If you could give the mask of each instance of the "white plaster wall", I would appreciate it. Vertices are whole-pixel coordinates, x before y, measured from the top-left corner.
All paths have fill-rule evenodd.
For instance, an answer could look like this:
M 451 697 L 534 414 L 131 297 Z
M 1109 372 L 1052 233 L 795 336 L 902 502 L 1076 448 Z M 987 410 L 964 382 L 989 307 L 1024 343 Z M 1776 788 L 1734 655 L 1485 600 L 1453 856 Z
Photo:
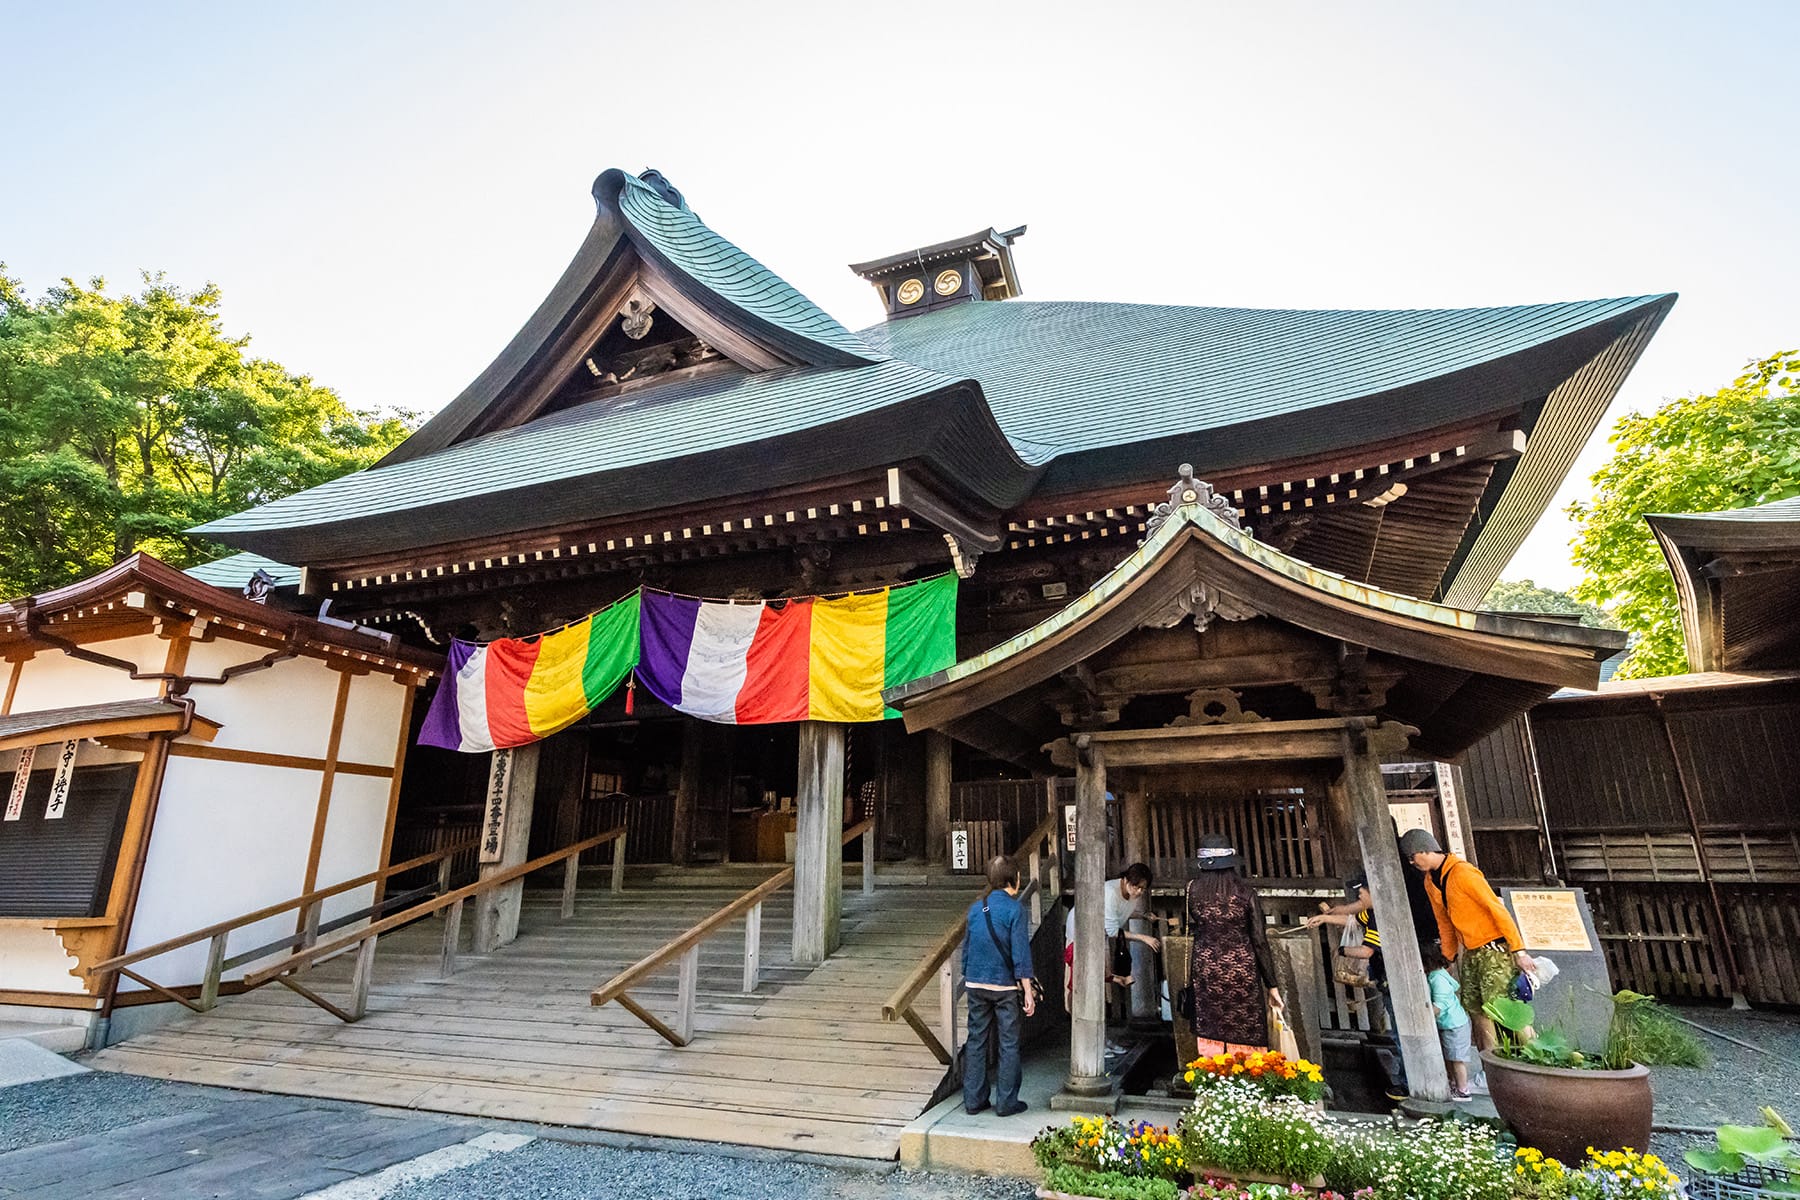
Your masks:
M 298 895 L 302 889 L 322 775 L 318 771 L 173 757 L 168 762 L 127 952 Z M 153 959 L 135 969 L 166 986 L 196 984 L 203 974 L 208 947 L 204 941 Z M 227 950 L 231 955 L 294 931 L 297 916 L 288 912 L 234 932 Z M 227 972 L 234 979 L 255 964 Z
M 158 695 L 159 685 L 155 680 L 133 681 L 125 671 L 80 661 L 57 650 L 43 650 L 23 665 L 11 712 L 20 713 Z M 90 644 L 89 649 L 134 663 L 142 671 L 161 672 L 166 664 L 168 643 L 150 634 Z
M 86 992 L 80 980 L 69 973 L 79 965 L 76 957 L 66 952 L 60 937 L 54 930 L 0 924 L 0 986 L 10 989 L 80 994 Z
M 221 686 L 197 685 L 189 690 L 200 714 L 223 725 L 213 742 L 214 746 L 320 758 L 326 753 L 340 675 L 317 659 L 297 658 L 279 662 L 267 669 L 242 675 Z M 186 671 L 191 675 L 217 676 L 228 666 L 254 660 L 264 653 L 260 648 L 220 637 L 209 643 L 198 643 L 191 648 Z
M 371 673 L 353 678 L 340 742 L 339 761 L 388 766 L 392 765 L 400 734 L 399 727 L 406 688 L 389 676 Z
M 378 869 L 386 822 L 390 780 L 383 778 L 337 774 L 334 783 L 317 876 L 317 887 L 322 887 Z M 324 920 L 369 906 L 373 899 L 373 885 L 327 898 L 321 911 Z

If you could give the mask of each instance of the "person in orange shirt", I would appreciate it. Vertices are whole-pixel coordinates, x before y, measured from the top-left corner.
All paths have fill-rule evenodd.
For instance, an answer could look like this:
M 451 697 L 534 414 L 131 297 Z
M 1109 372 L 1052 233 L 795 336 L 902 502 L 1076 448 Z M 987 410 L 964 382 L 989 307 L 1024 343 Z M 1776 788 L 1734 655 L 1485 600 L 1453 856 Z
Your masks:
M 1462 1000 L 1473 1021 L 1475 1041 L 1480 1049 L 1491 1050 L 1497 1042 L 1494 1024 L 1482 1009 L 1487 1001 L 1512 996 L 1518 973 L 1535 969 L 1535 961 L 1526 953 L 1515 921 L 1482 873 L 1464 859 L 1444 852 L 1430 831 L 1411 828 L 1400 838 L 1400 853 L 1425 875 L 1427 893 L 1438 924 L 1443 957 L 1458 961 Z

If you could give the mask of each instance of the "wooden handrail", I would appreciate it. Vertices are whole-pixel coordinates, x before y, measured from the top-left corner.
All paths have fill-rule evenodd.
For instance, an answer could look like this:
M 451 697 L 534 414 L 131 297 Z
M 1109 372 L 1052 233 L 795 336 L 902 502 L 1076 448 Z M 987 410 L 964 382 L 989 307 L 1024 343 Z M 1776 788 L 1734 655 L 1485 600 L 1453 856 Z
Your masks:
M 439 910 L 447 908 L 570 858 L 606 842 L 622 839 L 626 833 L 625 827 L 616 827 L 547 855 L 507 869 L 468 885 L 440 895 L 339 937 L 300 950 L 279 962 L 243 978 L 246 989 L 258 987 L 286 973 L 410 923 Z
M 379 881 L 390 876 L 430 864 L 479 846 L 479 839 L 470 839 L 439 850 L 282 901 L 125 954 L 104 960 L 87 968 L 84 973 L 90 977 L 122 968 L 257 922 L 295 908 L 303 908 L 320 900 Z
M 953 970 L 949 965 L 951 958 L 966 936 L 966 917 L 959 915 L 908 974 L 882 1006 L 882 1019 L 887 1022 L 907 1023 L 939 1060 L 947 1065 L 952 1062 L 955 1048 Z M 1051 813 L 1020 844 L 1011 857 L 1028 860 L 1030 877 L 1016 896 L 1022 906 L 1029 904 L 1034 921 L 1041 920 L 1043 904 L 1039 898 L 1043 890 L 1038 854 L 1045 842 L 1054 847 L 1062 819 L 1060 814 Z M 940 983 L 940 1002 L 948 1009 L 942 1015 L 945 1037 L 940 1039 L 913 1010 L 913 1003 L 934 978 Z
M 692 1023 L 699 945 L 739 917 L 747 917 L 745 991 L 753 991 L 759 969 L 760 905 L 794 881 L 795 868 L 790 865 L 712 913 L 597 988 L 590 995 L 591 1007 L 617 1002 L 676 1047 L 687 1045 L 692 1039 Z M 682 959 L 679 1005 L 682 1011 L 673 1029 L 648 1012 L 629 996 L 628 991 L 671 962 Z M 868 818 L 845 829 L 839 845 L 864 838 L 864 892 L 872 890 L 874 820 Z

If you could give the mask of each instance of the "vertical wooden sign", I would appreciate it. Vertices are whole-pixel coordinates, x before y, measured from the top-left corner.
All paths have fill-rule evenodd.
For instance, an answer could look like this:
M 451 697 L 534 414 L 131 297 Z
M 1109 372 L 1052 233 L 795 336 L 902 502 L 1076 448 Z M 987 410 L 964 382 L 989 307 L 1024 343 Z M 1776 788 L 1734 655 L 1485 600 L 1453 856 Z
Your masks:
M 510 780 L 512 751 L 506 749 L 493 751 L 485 800 L 479 862 L 484 863 L 496 863 L 502 860 L 506 806 Z
M 1439 762 L 1434 765 L 1447 848 L 1459 857 L 1466 857 L 1466 847 L 1464 842 L 1459 800 L 1453 770 L 1449 765 Z
M 958 828 L 951 831 L 951 859 L 952 869 L 956 871 L 967 871 L 969 867 L 969 831 L 965 828 Z
M 58 755 L 56 769 L 45 811 L 45 820 L 62 819 L 66 810 L 74 766 L 80 741 L 72 738 L 61 745 Z
M 20 749 L 15 775 L 4 817 L 4 821 L 17 821 L 21 819 L 24 801 L 35 755 L 36 747 L 30 746 Z

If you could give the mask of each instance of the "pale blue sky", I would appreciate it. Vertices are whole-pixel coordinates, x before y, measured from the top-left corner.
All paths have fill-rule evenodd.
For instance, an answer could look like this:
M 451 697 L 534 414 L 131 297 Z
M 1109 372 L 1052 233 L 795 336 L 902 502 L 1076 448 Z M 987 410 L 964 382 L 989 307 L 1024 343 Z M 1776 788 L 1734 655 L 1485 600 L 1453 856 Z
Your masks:
M 0 258 L 35 291 L 68 274 L 130 284 L 141 266 L 224 287 L 229 326 L 254 333 L 256 349 L 339 389 L 354 406 L 440 407 L 485 365 L 542 297 L 591 222 L 590 180 L 604 167 L 660 167 L 706 220 L 855 328 L 880 318 L 871 293 L 843 265 L 988 226 L 1030 223 L 1018 262 L 1029 297 L 1295 307 L 1407 307 L 1547 301 L 1677 290 L 1683 297 L 1625 389 L 1615 412 L 1726 382 L 1749 357 L 1800 343 L 1800 119 L 1792 83 L 1800 4 L 1557 3 L 795 4 L 790 3 L 47 5 L 0 0 L 0 60 L 7 65 Z M 1547 517 L 1507 575 L 1568 585 L 1567 525 Z M 1578 493 L 1606 448 L 1597 437 L 1560 501 Z

